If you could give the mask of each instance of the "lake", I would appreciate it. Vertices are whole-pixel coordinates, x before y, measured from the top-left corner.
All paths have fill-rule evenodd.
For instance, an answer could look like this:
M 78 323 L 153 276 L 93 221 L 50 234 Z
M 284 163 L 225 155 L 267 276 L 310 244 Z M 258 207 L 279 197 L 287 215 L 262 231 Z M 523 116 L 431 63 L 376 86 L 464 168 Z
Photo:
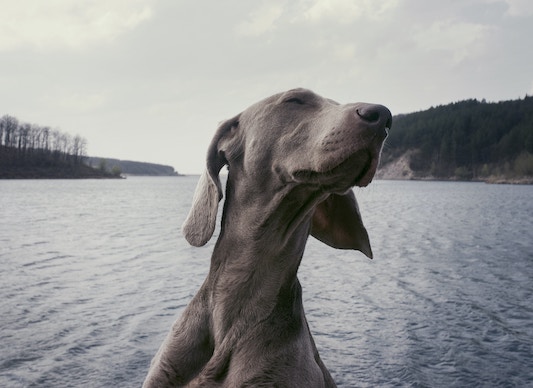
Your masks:
M 533 186 L 493 185 L 478 183 L 394 181 L 375 181 L 368 188 L 355 190 L 374 251 L 374 261 L 357 252 L 336 250 L 310 238 L 299 273 L 308 321 L 323 360 L 340 387 L 533 387 Z M 180 226 L 188 212 L 198 176 L 184 177 L 130 177 L 124 180 L 0 180 L 0 387 L 139 387 L 158 348 L 172 324 L 207 276 L 214 238 L 203 248 L 190 247 L 180 234 Z

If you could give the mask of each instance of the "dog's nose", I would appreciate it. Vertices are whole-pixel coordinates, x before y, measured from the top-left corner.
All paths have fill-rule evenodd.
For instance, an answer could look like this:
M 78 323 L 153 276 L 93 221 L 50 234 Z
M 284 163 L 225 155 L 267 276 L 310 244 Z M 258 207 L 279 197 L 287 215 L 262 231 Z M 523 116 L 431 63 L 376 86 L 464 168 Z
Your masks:
M 379 124 L 384 125 L 385 128 L 390 128 L 392 124 L 392 115 L 388 108 L 382 105 L 374 104 L 362 104 L 358 106 L 356 111 L 358 116 L 363 120 L 371 124 Z

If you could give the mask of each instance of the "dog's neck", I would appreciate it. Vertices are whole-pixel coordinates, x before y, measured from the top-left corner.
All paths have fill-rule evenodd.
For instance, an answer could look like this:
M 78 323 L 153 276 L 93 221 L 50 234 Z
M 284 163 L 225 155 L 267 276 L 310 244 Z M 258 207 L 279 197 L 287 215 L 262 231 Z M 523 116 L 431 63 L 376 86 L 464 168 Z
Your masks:
M 247 187 L 235 185 L 240 181 L 229 176 L 220 234 L 213 252 L 209 277 L 212 293 L 211 300 L 214 305 L 214 320 L 222 321 L 217 331 L 222 333 L 229 329 L 234 321 L 249 317 L 257 322 L 247 322 L 251 325 L 266 318 L 282 301 L 290 311 L 301 311 L 303 315 L 300 287 L 296 274 L 302 258 L 309 232 L 312 210 L 319 196 L 309 195 L 309 190 L 296 187 L 285 186 L 282 191 L 257 194 L 261 187 Z M 247 313 L 243 314 L 244 308 Z

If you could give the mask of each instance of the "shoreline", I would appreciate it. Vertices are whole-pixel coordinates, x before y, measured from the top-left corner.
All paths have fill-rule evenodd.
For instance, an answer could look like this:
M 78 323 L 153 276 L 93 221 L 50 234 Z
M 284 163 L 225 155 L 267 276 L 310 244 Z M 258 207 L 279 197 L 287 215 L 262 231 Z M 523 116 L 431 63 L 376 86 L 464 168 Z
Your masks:
M 25 179 L 121 179 L 122 176 L 100 171 L 86 166 L 82 167 L 74 168 L 48 168 L 44 167 L 22 168 L 10 167 L 12 168 L 2 168 L 0 171 L 0 179 L 20 180 Z
M 497 184 L 522 185 L 533 185 L 533 177 L 512 178 L 498 177 L 490 177 L 486 179 L 478 179 L 464 180 L 453 178 L 440 178 L 430 177 L 412 176 L 408 178 L 404 178 L 385 176 L 376 176 L 375 180 L 407 181 L 413 181 L 454 182 L 476 183 Z

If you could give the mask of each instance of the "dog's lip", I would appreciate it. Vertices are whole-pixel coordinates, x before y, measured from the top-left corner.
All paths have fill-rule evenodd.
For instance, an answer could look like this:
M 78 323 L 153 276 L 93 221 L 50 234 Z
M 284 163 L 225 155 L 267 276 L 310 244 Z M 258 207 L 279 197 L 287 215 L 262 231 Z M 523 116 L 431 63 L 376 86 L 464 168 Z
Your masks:
M 364 163 L 363 167 L 353 182 L 352 186 L 365 187 L 371 182 L 374 175 L 373 167 L 374 163 L 374 156 L 368 151 L 366 151 L 366 163 Z M 341 163 L 341 166 L 346 163 L 349 164 L 351 156 L 345 162 Z
M 374 176 L 375 168 L 372 167 L 376 164 L 374 160 L 376 158 L 371 151 L 367 149 L 362 149 L 351 154 L 333 167 L 322 172 L 304 169 L 295 171 L 292 175 L 296 182 L 314 184 L 318 184 L 322 186 L 339 185 L 347 188 L 356 186 L 363 187 L 368 185 Z
M 354 186 L 363 187 L 365 187 L 370 184 L 375 174 L 375 168 L 373 168 L 373 160 L 371 157 L 364 169 L 360 175 L 356 180 Z

